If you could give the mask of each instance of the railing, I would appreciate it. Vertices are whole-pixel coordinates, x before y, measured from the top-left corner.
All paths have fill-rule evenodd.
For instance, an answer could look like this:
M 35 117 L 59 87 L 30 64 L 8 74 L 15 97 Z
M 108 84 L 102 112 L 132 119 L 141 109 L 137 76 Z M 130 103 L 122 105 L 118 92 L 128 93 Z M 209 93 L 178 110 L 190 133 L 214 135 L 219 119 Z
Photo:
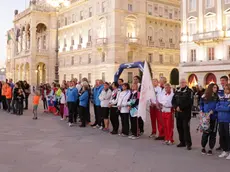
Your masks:
M 37 55 L 46 56 L 48 56 L 48 50 L 46 49 L 37 49 Z
M 213 31 L 209 32 L 194 34 L 193 37 L 193 41 L 206 40 L 211 39 L 220 38 L 224 37 L 224 31 Z
M 107 44 L 107 38 L 100 38 L 96 39 L 96 44 L 97 46 L 101 46 L 105 44 Z
M 165 48 L 163 47 L 165 47 L 165 43 L 163 42 L 159 42 L 159 47 Z
M 80 44 L 78 44 L 78 50 L 82 49 L 82 45 Z
M 169 47 L 173 49 L 175 48 L 175 44 L 171 43 L 170 43 Z
M 129 44 L 139 44 L 140 43 L 140 39 L 135 37 L 128 37 L 127 39 L 126 37 L 126 42 Z
M 153 41 L 148 40 L 147 43 L 148 47 L 154 47 L 155 45 Z
M 71 46 L 70 47 L 70 51 L 73 51 L 74 49 L 73 45 Z
M 93 47 L 92 46 L 92 42 L 87 42 L 87 46 L 86 44 L 87 48 Z

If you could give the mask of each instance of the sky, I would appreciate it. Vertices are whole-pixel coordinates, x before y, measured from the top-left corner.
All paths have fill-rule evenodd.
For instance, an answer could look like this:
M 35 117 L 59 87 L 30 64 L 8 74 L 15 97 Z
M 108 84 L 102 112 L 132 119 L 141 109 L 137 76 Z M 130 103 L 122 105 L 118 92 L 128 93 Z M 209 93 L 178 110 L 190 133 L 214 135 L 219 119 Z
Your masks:
M 29 4 L 29 0 L 1 0 L 0 11 L 1 20 L 0 29 L 0 68 L 3 64 L 4 65 L 6 57 L 6 53 L 7 35 L 6 37 L 7 33 L 6 32 L 13 27 L 14 10 L 16 9 L 20 10 L 18 11 L 20 12 L 25 9 L 27 3 L 27 5 Z

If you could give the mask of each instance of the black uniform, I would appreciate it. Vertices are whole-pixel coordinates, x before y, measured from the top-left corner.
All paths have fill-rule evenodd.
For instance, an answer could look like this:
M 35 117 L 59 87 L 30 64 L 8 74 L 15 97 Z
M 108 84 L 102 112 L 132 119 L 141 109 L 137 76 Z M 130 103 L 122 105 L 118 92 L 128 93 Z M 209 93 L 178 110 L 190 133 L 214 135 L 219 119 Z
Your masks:
M 23 103 L 25 98 L 23 94 L 21 94 L 17 96 L 17 102 L 18 100 L 17 105 L 17 114 L 19 115 L 23 115 Z
M 180 108 L 181 112 L 178 112 L 176 111 L 176 118 L 177 128 L 179 135 L 180 145 L 179 143 L 178 147 L 188 146 L 186 147 L 191 148 L 192 144 L 190 132 L 190 122 L 191 118 L 192 100 L 192 96 L 193 94 L 191 88 L 190 90 L 187 86 L 183 88 L 178 88 L 175 93 L 172 100 L 172 104 L 175 109 L 175 111 L 178 106 Z

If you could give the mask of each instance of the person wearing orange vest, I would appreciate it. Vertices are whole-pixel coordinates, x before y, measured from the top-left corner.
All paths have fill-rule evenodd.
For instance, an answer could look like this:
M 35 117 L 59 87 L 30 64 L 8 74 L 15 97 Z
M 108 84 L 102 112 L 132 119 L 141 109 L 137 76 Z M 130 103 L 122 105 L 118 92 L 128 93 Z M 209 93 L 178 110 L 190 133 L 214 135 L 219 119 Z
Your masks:
M 11 111 L 11 107 L 12 93 L 12 89 L 10 85 L 11 84 L 6 84 L 6 88 L 5 97 L 6 95 L 7 109 L 9 113 Z
M 5 97 L 6 93 L 7 83 L 6 84 L 3 80 L 2 85 L 2 99 L 3 109 L 6 110 L 7 110 L 6 95 Z

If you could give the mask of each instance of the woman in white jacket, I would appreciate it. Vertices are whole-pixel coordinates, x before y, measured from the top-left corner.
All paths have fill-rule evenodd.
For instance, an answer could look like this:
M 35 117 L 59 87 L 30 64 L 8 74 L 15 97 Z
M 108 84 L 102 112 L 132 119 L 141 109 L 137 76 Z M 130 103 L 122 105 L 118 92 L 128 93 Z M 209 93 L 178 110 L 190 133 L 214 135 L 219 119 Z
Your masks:
M 119 124 L 119 115 L 117 105 L 119 96 L 121 91 L 120 92 L 119 86 L 117 82 L 114 82 L 112 85 L 112 90 L 113 88 L 112 95 L 109 102 L 110 114 L 110 120 L 113 127 L 113 129 L 111 133 L 112 134 L 114 134 L 112 135 L 118 134 Z
M 104 121 L 104 126 L 103 131 L 109 132 L 109 103 L 112 93 L 112 92 L 109 88 L 109 83 L 105 82 L 104 84 L 104 88 L 100 95 L 99 94 L 99 99 L 101 102 L 101 114 Z
M 121 135 L 124 136 L 128 136 L 129 134 L 129 111 L 130 113 L 129 108 L 129 106 L 128 101 L 130 97 L 131 93 L 129 84 L 128 83 L 124 83 L 122 86 L 123 91 L 120 94 L 118 99 L 118 103 L 117 105 L 121 115 L 122 128 L 122 132 Z

